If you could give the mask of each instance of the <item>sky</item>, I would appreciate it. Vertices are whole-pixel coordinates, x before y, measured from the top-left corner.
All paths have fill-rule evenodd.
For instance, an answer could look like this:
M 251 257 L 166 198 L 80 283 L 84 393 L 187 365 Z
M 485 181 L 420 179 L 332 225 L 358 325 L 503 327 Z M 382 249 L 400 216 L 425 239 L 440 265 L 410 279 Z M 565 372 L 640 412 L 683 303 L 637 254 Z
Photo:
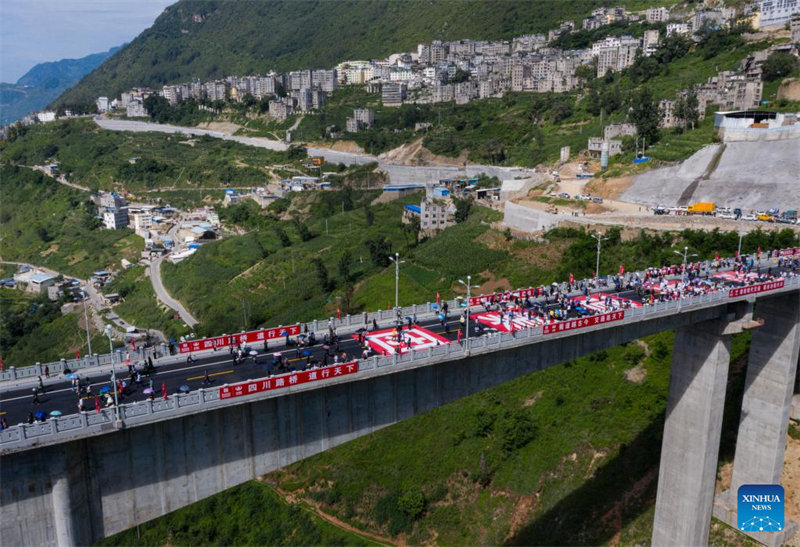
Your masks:
M 142 31 L 150 26 L 164 8 L 177 0 L 0 0 L 0 82 L 14 83 L 31 68 L 40 62 L 55 61 L 67 58 L 78 58 L 94 53 L 98 53 L 130 41 Z

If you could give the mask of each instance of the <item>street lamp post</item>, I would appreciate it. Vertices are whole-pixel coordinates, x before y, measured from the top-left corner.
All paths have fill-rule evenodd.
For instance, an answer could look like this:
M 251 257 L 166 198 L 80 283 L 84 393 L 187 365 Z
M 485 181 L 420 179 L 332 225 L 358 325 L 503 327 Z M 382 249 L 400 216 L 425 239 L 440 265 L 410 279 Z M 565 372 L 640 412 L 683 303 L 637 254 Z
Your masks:
M 682 257 L 682 270 L 681 281 L 685 283 L 686 274 L 687 258 L 688 256 L 695 257 L 699 256 L 696 253 L 688 254 L 688 246 L 685 246 L 683 251 L 673 250 L 674 253 Z M 678 308 L 680 311 L 682 300 L 682 295 L 679 295 Z
M 88 313 L 86 301 L 88 297 L 86 293 L 82 290 L 81 292 L 83 300 L 83 304 L 85 317 L 85 324 L 87 336 L 88 354 L 90 356 L 92 355 L 91 338 L 89 324 Z
M 739 232 L 739 241 L 738 245 L 737 258 L 741 256 L 741 253 L 742 241 L 745 234 L 744 232 Z
M 602 237 L 598 232 L 594 234 L 590 234 L 591 237 L 597 240 L 597 254 L 595 276 L 599 283 L 599 272 L 601 249 L 601 242 L 610 239 L 606 237 Z
M 104 331 L 109 341 L 110 353 L 112 361 L 112 377 L 114 397 L 115 407 L 115 413 L 116 421 L 119 422 L 120 420 L 119 406 L 118 403 L 117 383 L 115 367 L 115 362 L 113 356 L 113 343 L 111 334 L 112 328 L 110 324 L 106 324 Z
M 400 260 L 399 253 L 395 253 L 394 257 L 390 256 L 389 257 L 390 260 L 395 263 L 395 306 L 396 314 L 400 314 L 399 307 L 399 268 L 400 264 L 404 263 L 404 260 Z M 399 315 L 397 317 L 397 322 L 400 323 L 401 319 Z
M 458 281 L 467 288 L 467 299 L 466 322 L 466 349 L 468 356 L 470 352 L 470 317 L 471 313 L 470 307 L 471 289 L 473 288 L 477 289 L 480 285 L 471 285 L 471 275 L 468 275 L 466 283 L 460 279 Z

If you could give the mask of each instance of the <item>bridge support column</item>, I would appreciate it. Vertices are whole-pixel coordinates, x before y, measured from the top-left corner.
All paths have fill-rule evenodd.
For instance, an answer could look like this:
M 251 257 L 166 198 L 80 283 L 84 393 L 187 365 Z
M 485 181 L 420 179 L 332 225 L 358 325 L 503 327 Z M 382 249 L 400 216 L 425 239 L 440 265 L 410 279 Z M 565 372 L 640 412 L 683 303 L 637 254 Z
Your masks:
M 690 546 L 707 544 L 712 511 L 715 479 L 730 355 L 730 336 L 723 333 L 727 323 L 725 319 L 717 319 L 677 329 L 674 344 L 667 409 L 662 446 L 652 542 L 655 547 L 677 545 Z
M 715 504 L 715 516 L 737 529 L 737 491 L 744 484 L 781 484 L 787 433 L 800 351 L 800 293 L 759 299 L 756 314 L 764 319 L 764 324 L 754 332 L 751 342 L 730 490 L 719 495 Z M 798 529 L 796 523 L 787 523 L 782 533 L 748 533 L 759 542 L 769 545 L 781 545 Z

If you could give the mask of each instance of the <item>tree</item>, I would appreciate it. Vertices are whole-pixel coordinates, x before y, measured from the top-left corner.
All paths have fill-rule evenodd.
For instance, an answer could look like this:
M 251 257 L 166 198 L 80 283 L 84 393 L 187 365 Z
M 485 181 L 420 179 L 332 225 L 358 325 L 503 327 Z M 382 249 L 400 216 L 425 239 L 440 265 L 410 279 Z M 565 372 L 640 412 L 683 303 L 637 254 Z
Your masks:
M 391 242 L 384 236 L 377 236 L 377 237 L 367 240 L 366 244 L 370 254 L 371 260 L 376 266 L 383 267 L 388 266 L 390 262 L 389 257 L 391 253 Z
M 316 272 L 317 279 L 320 286 L 324 292 L 328 292 L 333 289 L 333 284 L 329 277 L 327 269 L 325 265 L 322 260 L 318 257 L 313 257 L 312 262 L 315 268 Z
M 659 125 L 662 115 L 657 103 L 653 97 L 649 88 L 645 86 L 632 96 L 630 100 L 630 108 L 629 117 L 630 121 L 636 125 L 638 136 L 644 138 L 647 143 L 651 144 L 657 142 L 659 137 Z
M 473 200 L 471 196 L 465 199 L 454 199 L 454 203 L 456 208 L 455 219 L 456 223 L 460 223 L 467 220 L 472 208 Z
M 798 61 L 795 57 L 788 53 L 776 51 L 769 55 L 762 67 L 762 77 L 764 81 L 772 81 L 792 75 L 798 69 Z
M 302 242 L 308 241 L 313 238 L 313 235 L 308 228 L 306 224 L 298 219 L 294 219 L 294 223 Z
M 680 120 L 685 133 L 687 126 L 691 125 L 692 129 L 699 118 L 699 110 L 698 112 L 699 102 L 694 90 L 690 90 L 684 95 L 679 95 L 676 101 L 674 109 L 676 118 Z
M 275 226 L 274 231 L 276 235 L 280 241 L 283 247 L 287 247 L 291 245 L 291 241 L 285 230 L 279 226 Z
M 340 256 L 337 264 L 340 277 L 344 282 L 346 284 L 352 281 L 352 274 L 350 269 L 350 265 L 352 261 L 352 255 L 351 251 L 347 250 Z

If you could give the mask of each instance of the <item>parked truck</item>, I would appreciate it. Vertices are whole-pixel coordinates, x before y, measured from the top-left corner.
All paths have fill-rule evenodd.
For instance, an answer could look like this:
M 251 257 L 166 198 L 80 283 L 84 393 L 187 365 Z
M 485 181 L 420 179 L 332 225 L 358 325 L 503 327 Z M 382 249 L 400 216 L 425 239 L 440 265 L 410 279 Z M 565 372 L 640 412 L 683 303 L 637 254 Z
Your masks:
M 688 214 L 701 214 L 710 215 L 714 213 L 716 209 L 716 204 L 713 202 L 698 202 L 693 204 L 688 207 Z

